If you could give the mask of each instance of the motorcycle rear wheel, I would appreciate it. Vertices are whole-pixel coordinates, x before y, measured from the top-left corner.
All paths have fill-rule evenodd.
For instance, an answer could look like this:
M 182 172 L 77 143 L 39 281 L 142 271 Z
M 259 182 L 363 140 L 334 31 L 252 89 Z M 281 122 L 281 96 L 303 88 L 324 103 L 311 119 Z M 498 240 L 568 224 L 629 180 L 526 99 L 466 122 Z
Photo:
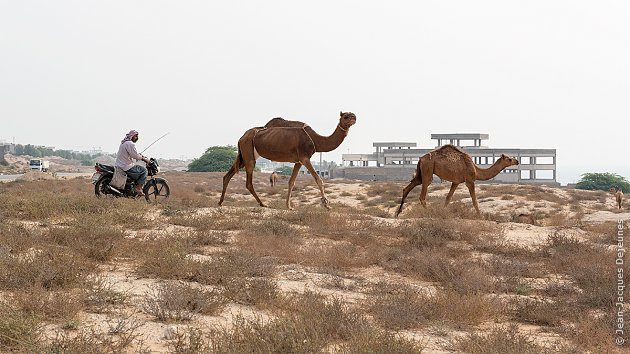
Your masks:
M 146 183 L 143 189 L 143 193 L 145 194 L 145 198 L 147 202 L 159 202 L 168 198 L 170 194 L 170 188 L 165 180 L 161 178 L 155 178 L 154 180 Z
M 96 183 L 94 188 L 95 194 L 98 198 L 105 197 L 113 197 L 113 195 L 109 190 L 109 183 L 111 182 L 111 178 L 109 177 L 104 176 L 99 179 Z

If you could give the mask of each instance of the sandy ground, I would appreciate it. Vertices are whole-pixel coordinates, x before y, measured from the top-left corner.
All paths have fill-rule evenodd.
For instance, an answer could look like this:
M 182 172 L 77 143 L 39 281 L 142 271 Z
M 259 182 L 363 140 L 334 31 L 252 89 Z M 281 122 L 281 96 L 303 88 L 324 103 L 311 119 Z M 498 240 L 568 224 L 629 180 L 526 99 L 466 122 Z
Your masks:
M 604 204 L 588 201 L 580 202 L 581 213 L 572 212 L 567 205 L 557 205 L 550 201 L 530 200 L 523 196 L 505 200 L 498 196 L 486 196 L 478 188 L 479 206 L 483 212 L 500 216 L 507 221 L 502 222 L 505 242 L 524 247 L 534 248 L 546 242 L 549 235 L 555 232 L 563 232 L 579 239 L 584 237 L 585 232 L 578 227 L 566 226 L 567 221 L 593 224 L 623 220 L 630 221 L 630 211 L 628 207 L 620 211 L 614 210 L 614 201 L 610 196 Z M 398 274 L 389 273 L 378 267 L 371 267 L 354 270 L 352 277 L 340 277 L 314 272 L 297 264 L 280 266 L 274 280 L 283 292 L 304 292 L 310 289 L 327 295 L 340 296 L 349 303 L 359 303 L 366 297 L 360 290 L 364 283 L 385 280 L 392 282 L 405 282 L 430 292 L 436 291 L 433 283 L 412 281 Z M 154 279 L 139 278 L 134 273 L 131 265 L 120 262 L 108 266 L 104 271 L 105 277 L 114 289 L 129 295 L 132 303 L 141 303 L 142 299 L 158 281 Z M 172 337 L 174 331 L 185 330 L 187 324 L 170 324 L 154 322 L 139 310 L 127 309 L 132 317 L 143 323 L 139 330 L 151 352 L 167 352 L 166 342 Z M 327 195 L 333 207 L 343 205 L 362 209 L 370 198 L 356 198 L 367 194 L 371 182 L 326 181 Z M 449 335 L 445 336 L 438 327 L 419 331 L 401 331 L 403 335 L 419 340 L 426 348 L 425 353 L 450 353 L 449 341 L 465 333 L 449 329 Z M 219 316 L 200 316 L 195 321 L 196 326 L 229 326 L 235 315 L 250 317 L 261 314 L 248 307 L 233 304 L 226 307 Z M 542 326 L 524 325 L 519 328 L 524 333 L 533 334 L 538 342 L 556 343 L 559 335 L 546 331 Z M 294 205 L 317 203 L 320 191 L 312 184 L 294 194 Z M 112 315 L 94 314 L 85 314 L 81 321 L 90 326 L 105 328 Z M 429 208 L 436 203 L 441 203 L 448 191 L 444 185 L 429 187 Z M 513 216 L 521 213 L 546 216 L 537 220 L 537 225 L 511 221 Z M 472 208 L 472 202 L 466 189 L 460 187 L 453 198 Z M 548 188 L 548 192 L 568 201 L 570 197 L 566 189 Z M 396 207 L 382 206 L 391 216 L 382 218 L 383 222 L 398 224 L 402 220 L 391 218 Z M 265 200 L 283 204 L 285 194 L 281 193 L 263 197 Z M 195 213 L 210 214 L 221 212 L 217 207 L 196 208 Z M 231 197 L 240 200 L 254 200 L 248 194 L 232 194 Z M 419 203 L 416 196 L 407 200 L 406 210 Z M 244 174 L 236 175 L 231 183 L 244 184 Z M 186 228 L 172 225 L 161 231 L 167 233 Z M 127 231 L 129 237 L 142 237 L 143 231 Z M 259 211 L 271 214 L 284 211 L 270 208 Z M 338 285 L 332 289 L 324 285 L 332 282 Z M 285 180 L 278 188 L 283 192 L 286 188 Z M 227 211 L 236 207 L 225 205 L 222 210 Z M 558 215 L 566 215 L 560 220 L 563 224 L 559 227 Z M 307 195 L 306 201 L 300 201 L 299 196 Z M 147 234 L 155 234 L 157 230 L 146 230 Z M 400 189 L 405 185 L 401 181 Z

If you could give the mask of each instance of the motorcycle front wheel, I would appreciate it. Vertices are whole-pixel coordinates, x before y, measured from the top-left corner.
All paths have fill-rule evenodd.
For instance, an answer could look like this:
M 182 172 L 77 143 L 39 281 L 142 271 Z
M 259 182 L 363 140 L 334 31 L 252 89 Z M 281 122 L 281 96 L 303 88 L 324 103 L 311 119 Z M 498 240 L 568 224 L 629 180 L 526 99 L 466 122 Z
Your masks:
M 165 199 L 169 197 L 170 193 L 170 189 L 165 179 L 159 178 L 155 178 L 146 183 L 143 189 L 147 202 L 158 202 Z

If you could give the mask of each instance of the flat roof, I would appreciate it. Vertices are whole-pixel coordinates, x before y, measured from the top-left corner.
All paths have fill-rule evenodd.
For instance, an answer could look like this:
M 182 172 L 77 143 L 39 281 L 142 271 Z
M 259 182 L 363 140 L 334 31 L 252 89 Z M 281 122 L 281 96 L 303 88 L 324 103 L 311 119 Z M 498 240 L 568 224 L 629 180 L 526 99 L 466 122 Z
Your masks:
M 446 134 L 431 134 L 431 139 L 450 139 L 471 140 L 486 140 L 490 139 L 488 134 L 476 133 L 448 133 Z
M 372 147 L 416 147 L 417 145 L 416 143 L 412 142 L 374 142 Z

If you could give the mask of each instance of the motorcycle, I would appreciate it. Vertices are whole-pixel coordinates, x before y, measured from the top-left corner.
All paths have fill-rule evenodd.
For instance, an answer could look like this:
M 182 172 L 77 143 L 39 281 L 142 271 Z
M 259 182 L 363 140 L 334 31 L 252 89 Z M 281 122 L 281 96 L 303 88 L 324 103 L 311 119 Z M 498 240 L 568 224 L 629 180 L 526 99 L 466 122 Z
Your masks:
M 114 174 L 114 166 L 107 165 L 96 163 L 94 167 L 96 172 L 92 175 L 92 182 L 94 185 L 95 196 L 99 197 L 104 196 L 123 197 L 136 198 L 138 195 L 135 190 L 135 181 L 128 177 L 124 187 L 120 189 L 110 185 L 112 179 Z M 159 171 L 158 161 L 151 157 L 150 161 L 146 166 L 148 173 L 148 177 L 143 189 L 144 196 L 147 202 L 156 201 L 168 198 L 170 194 L 170 189 L 166 180 L 155 176 Z

